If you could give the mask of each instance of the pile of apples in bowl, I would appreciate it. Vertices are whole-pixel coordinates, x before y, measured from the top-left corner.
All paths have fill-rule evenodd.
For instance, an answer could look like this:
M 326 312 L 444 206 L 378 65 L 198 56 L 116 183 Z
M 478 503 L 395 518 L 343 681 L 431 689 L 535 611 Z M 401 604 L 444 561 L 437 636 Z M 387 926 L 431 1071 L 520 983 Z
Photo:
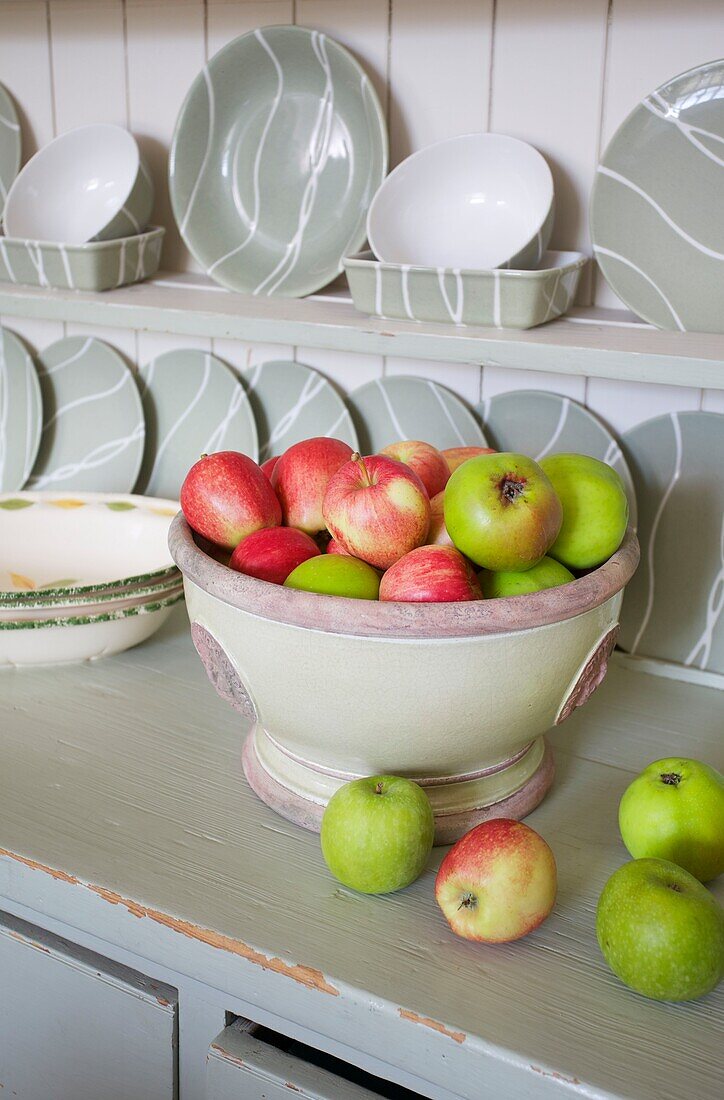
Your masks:
M 636 567 L 639 553 L 622 484 L 611 468 L 587 456 L 554 455 L 539 464 L 523 456 L 471 447 L 442 452 L 424 442 L 404 441 L 363 459 L 338 439 L 316 438 L 299 442 L 261 467 L 244 455 L 228 451 L 202 457 L 190 470 L 181 491 L 182 512 L 172 523 L 169 540 L 172 555 L 182 572 L 193 640 L 216 689 L 251 722 L 243 753 L 244 771 L 254 791 L 279 814 L 318 831 L 326 804 L 344 782 L 375 774 L 403 776 L 421 784 L 433 809 L 436 843 L 451 842 L 486 817 L 522 818 L 541 801 L 554 779 L 552 755 L 543 735 L 580 705 L 603 678 L 616 635 L 623 590 Z

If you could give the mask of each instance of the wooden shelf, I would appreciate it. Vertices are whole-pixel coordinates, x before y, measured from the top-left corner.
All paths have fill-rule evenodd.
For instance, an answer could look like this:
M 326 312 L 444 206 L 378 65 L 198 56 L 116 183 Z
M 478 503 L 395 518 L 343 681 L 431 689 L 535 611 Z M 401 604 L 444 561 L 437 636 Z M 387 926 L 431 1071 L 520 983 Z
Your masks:
M 83 665 L 4 671 L 0 701 L 3 759 L 0 805 L 0 907 L 157 977 L 180 990 L 182 1002 L 189 981 L 202 984 L 220 1005 L 324 1049 L 353 1048 L 359 1064 L 386 1063 L 386 1075 L 409 1086 L 417 1075 L 428 1082 L 417 1090 L 426 1096 L 479 1098 L 482 1080 L 489 1096 L 504 1097 L 600 1096 L 657 1100 L 719 1096 L 724 987 L 691 1006 L 651 1002 L 627 990 L 606 968 L 595 940 L 595 906 L 607 877 L 628 858 L 616 826 L 616 806 L 626 786 L 648 761 L 675 754 L 716 762 L 721 746 L 722 695 L 714 689 L 658 678 L 614 664 L 605 683 L 589 703 L 549 736 L 558 763 L 555 787 L 528 820 L 554 847 L 559 873 L 558 905 L 540 929 L 519 943 L 489 947 L 455 939 L 434 903 L 434 875 L 443 852 L 436 849 L 423 876 L 407 890 L 387 897 L 361 896 L 336 884 L 324 866 L 317 837 L 280 819 L 252 794 L 241 773 L 241 743 L 249 725 L 214 694 L 192 645 L 182 607 L 153 640 L 121 655 Z M 724 900 L 724 877 L 710 886 Z
M 489 363 L 505 367 L 547 371 L 561 374 L 724 389 L 724 335 L 660 331 L 621 311 L 576 308 L 567 317 L 527 331 L 438 325 L 377 319 L 356 312 L 344 288 L 303 299 L 255 298 L 227 292 L 202 276 L 167 274 L 142 284 L 100 294 L 0 284 L 0 314 L 3 318 L 27 317 L 204 337 L 222 337 L 260 343 L 275 343 L 439 361 Z

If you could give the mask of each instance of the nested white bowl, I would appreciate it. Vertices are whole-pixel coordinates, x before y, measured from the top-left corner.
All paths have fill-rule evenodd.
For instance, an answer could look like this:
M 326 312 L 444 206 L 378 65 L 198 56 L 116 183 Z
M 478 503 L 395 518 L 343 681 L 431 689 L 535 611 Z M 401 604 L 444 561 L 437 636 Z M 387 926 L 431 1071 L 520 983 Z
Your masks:
M 4 214 L 5 235 L 9 237 L 76 245 L 92 241 L 109 240 L 141 233 L 148 225 L 153 203 L 153 185 L 135 139 L 127 130 L 115 125 L 100 123 L 78 128 L 62 134 L 38 151 L 19 173 L 8 192 Z
M 216 690 L 253 723 L 243 754 L 246 776 L 258 795 L 282 815 L 309 828 L 318 828 L 327 801 L 343 782 L 361 775 L 387 773 L 409 776 L 426 786 L 436 818 L 438 843 L 451 841 L 486 816 L 524 816 L 542 799 L 553 778 L 552 758 L 542 735 L 584 702 L 602 679 L 616 636 L 623 590 L 638 564 L 639 546 L 631 528 L 618 552 L 601 568 L 567 585 L 528 596 L 450 604 L 385 603 L 347 599 L 291 590 L 233 572 L 201 551 L 181 514 L 170 525 L 171 554 L 182 571 L 193 640 Z
M 547 162 L 536 149 L 521 140 L 500 134 L 474 133 L 440 141 L 414 153 L 394 169 L 378 190 L 368 211 L 367 232 L 370 248 L 383 263 L 480 270 L 511 267 L 521 270 L 535 268 L 547 248 L 553 227 L 554 207 L 553 179 Z
M 144 640 L 163 624 L 174 604 L 183 598 L 183 583 L 167 549 L 168 528 L 179 506 L 173 501 L 118 494 L 84 493 L 73 494 L 30 492 L 0 495 L 0 666 L 56 663 L 83 660 L 118 652 Z

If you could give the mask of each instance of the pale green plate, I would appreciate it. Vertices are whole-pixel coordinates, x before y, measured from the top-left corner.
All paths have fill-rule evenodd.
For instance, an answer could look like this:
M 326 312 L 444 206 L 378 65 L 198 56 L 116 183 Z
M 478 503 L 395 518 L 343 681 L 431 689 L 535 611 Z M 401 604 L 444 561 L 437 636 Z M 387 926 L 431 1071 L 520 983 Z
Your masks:
M 286 360 L 276 360 L 259 364 L 245 371 L 243 375 L 256 420 L 259 437 L 259 461 L 282 453 L 293 444 L 314 436 L 327 436 L 342 440 L 356 450 L 358 444 L 357 435 L 347 406 L 331 384 L 318 372 L 303 364 Z
M 256 460 L 258 456 L 257 430 L 249 399 L 240 381 L 223 362 L 211 354 L 197 349 L 181 349 L 164 353 L 140 368 L 140 386 L 146 425 L 146 440 L 143 463 L 137 490 L 150 495 L 177 499 L 186 473 L 202 454 L 225 450 L 241 451 Z
M 537 461 L 549 454 L 576 453 L 588 455 L 609 464 L 621 477 L 628 497 L 630 524 L 635 527 L 637 514 L 636 497 L 631 474 L 618 442 L 606 426 L 588 410 L 570 398 L 549 392 L 532 390 L 528 391 L 513 391 L 497 395 L 480 404 L 478 410 L 491 446 L 501 451 L 511 451 L 528 455 Z
M 724 60 L 717 60 L 682 74 L 659 87 L 639 104 L 619 128 L 605 152 L 597 173 L 591 200 L 591 235 L 596 257 L 608 283 L 634 312 L 661 328 L 724 333 Z
M 441 449 L 462 446 L 486 446 L 486 440 L 479 423 L 467 406 L 452 392 L 432 381 L 411 376 L 390 376 L 367 383 L 353 392 L 348 400 L 363 452 L 371 454 L 392 443 L 407 439 L 416 439 L 428 442 Z
M 638 536 L 641 544 L 641 563 L 626 591 L 621 618 L 620 646 L 632 654 L 663 659 L 701 670 L 724 673 L 724 478 L 720 475 L 724 450 L 724 415 L 705 412 L 681 412 L 655 418 L 631 429 L 620 440 L 634 479 L 639 506 Z
M 40 387 L 32 357 L 22 341 L 12 333 L 0 328 L 0 492 L 14 492 L 22 488 L 30 474 L 40 446 L 42 422 L 42 409 Z
M 2 216 L 6 197 L 11 185 L 18 173 L 21 157 L 21 134 L 18 116 L 12 99 L 4 86 L 0 84 L 0 220 Z
M 210 276 L 228 288 L 257 295 L 301 296 L 323 287 L 342 271 L 342 258 L 363 245 L 367 209 L 387 170 L 387 138 L 383 112 L 366 74 L 346 49 L 322 33 L 295 26 L 276 26 L 255 30 L 229 43 L 211 59 L 191 88 L 179 115 L 170 152 L 169 183 L 173 212 L 186 245 Z
M 43 404 L 44 421 L 41 447 L 27 487 L 36 490 L 97 490 L 105 492 L 128 493 L 133 489 L 139 473 L 143 451 L 145 430 L 140 396 L 133 375 L 119 354 L 107 344 L 93 337 L 73 336 L 57 341 L 44 350 L 37 360 Z

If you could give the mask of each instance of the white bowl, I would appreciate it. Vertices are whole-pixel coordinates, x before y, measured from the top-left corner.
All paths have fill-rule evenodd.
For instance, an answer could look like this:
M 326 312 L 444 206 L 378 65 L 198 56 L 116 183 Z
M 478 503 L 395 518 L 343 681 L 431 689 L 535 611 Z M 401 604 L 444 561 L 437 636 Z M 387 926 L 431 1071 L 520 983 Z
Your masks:
M 7 196 L 4 215 L 5 236 L 76 245 L 95 240 L 109 240 L 142 232 L 147 225 L 153 203 L 153 186 L 134 137 L 122 127 L 108 124 L 93 124 L 64 133 L 37 152 L 17 176 Z
M 479 270 L 507 266 L 528 270 L 537 265 L 548 244 L 553 224 L 554 199 L 552 174 L 540 152 L 521 140 L 499 134 L 477 133 L 444 140 L 412 154 L 385 179 L 369 209 L 367 227 L 369 244 L 380 262 Z

